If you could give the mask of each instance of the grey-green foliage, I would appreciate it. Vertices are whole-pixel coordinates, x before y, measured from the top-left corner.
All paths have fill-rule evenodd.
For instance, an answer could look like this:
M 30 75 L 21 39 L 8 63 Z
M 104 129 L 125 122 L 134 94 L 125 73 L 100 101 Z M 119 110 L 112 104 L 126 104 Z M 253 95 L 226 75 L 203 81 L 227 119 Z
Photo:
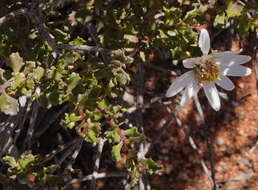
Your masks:
M 254 28 L 257 21 L 257 14 L 252 17 L 247 17 L 247 12 L 254 9 L 255 5 L 250 2 L 244 6 L 240 6 L 234 1 L 229 1 L 224 5 L 217 4 L 210 6 L 209 1 L 174 1 L 140 0 L 136 1 L 96 0 L 83 1 L 75 0 L 67 0 L 62 4 L 53 6 L 56 1 L 50 0 L 45 0 L 40 7 L 42 15 L 37 15 L 43 23 L 43 28 L 53 36 L 57 44 L 84 45 L 103 47 L 110 50 L 121 49 L 125 55 L 121 57 L 112 57 L 108 52 L 100 51 L 94 51 L 88 52 L 60 49 L 60 53 L 56 59 L 53 55 L 54 49 L 38 31 L 39 26 L 31 14 L 37 14 L 37 11 L 26 14 L 22 14 L 2 24 L 0 28 L 0 57 L 10 69 L 1 70 L 0 76 L 1 84 L 11 80 L 11 86 L 5 89 L 6 94 L 2 93 L 0 97 L 0 110 L 8 114 L 10 109 L 16 110 L 18 97 L 25 95 L 38 102 L 47 108 L 66 103 L 70 103 L 70 108 L 61 121 L 62 126 L 74 129 L 87 141 L 93 143 L 98 143 L 100 135 L 104 135 L 113 146 L 111 152 L 113 160 L 117 162 L 125 162 L 133 180 L 140 176 L 142 172 L 157 173 L 161 168 L 150 159 L 138 161 L 136 157 L 136 146 L 143 138 L 136 128 L 126 129 L 120 129 L 119 123 L 126 110 L 119 102 L 125 87 L 132 79 L 132 72 L 129 68 L 132 64 L 136 64 L 146 59 L 150 53 L 162 49 L 168 50 L 174 59 L 183 59 L 187 57 L 196 56 L 198 51 L 196 44 L 198 34 L 194 28 L 207 22 L 204 15 L 211 12 L 215 19 L 211 25 L 218 27 L 225 25 L 230 18 L 236 18 L 239 30 L 245 33 Z M 0 17 L 20 8 L 29 8 L 27 1 L 12 1 L 8 3 L 0 2 Z M 101 125 L 103 121 L 110 127 L 103 133 Z M 133 153 L 128 156 L 128 152 Z

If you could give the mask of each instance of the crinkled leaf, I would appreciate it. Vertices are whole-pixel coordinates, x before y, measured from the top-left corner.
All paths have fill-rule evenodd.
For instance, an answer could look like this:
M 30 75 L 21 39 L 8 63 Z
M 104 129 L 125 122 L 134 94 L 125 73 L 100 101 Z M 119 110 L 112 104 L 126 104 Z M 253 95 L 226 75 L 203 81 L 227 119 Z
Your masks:
M 142 136 L 137 136 L 135 137 L 129 137 L 128 142 L 129 140 L 129 145 L 140 142 L 144 139 L 143 138 Z
M 130 165 L 129 163 L 131 169 L 130 173 L 131 181 L 131 185 L 133 186 L 137 183 L 139 179 L 142 175 L 142 174 L 139 169 L 139 165 L 138 165 L 133 161 L 130 162 L 129 160 Z
M 95 121 L 97 121 L 101 120 L 104 116 L 105 115 L 101 112 L 94 112 L 94 117 L 93 117 Z
M 23 59 L 18 52 L 16 52 L 11 54 L 10 54 L 7 60 L 7 63 L 9 67 L 11 67 L 14 72 L 19 72 L 24 64 Z
M 26 78 L 24 74 L 22 73 L 15 73 L 14 76 L 14 80 L 12 84 L 12 88 L 14 88 L 14 89 L 23 87 L 26 80 Z
M 150 174 L 159 174 L 161 171 L 162 167 L 154 161 L 152 159 L 148 158 L 145 159 L 141 161 L 147 168 L 147 172 Z
M 76 123 L 75 122 L 71 122 L 66 125 L 66 126 L 71 129 L 75 127 Z
M 239 2 L 232 0 L 227 1 L 227 4 L 228 2 L 226 12 L 228 17 L 233 17 L 242 15 L 241 14 L 241 10 L 242 12 L 243 6 L 239 4 L 237 3 Z
M 81 118 L 81 116 L 77 116 L 75 113 L 71 113 L 69 116 L 70 121 L 75 122 L 80 120 Z
M 69 87 L 67 87 L 69 92 L 71 92 L 79 83 L 81 79 L 81 78 L 78 73 L 73 73 L 69 76 L 68 81 L 68 82 L 67 86 Z
M 1 95 L 0 98 L 0 108 L 1 112 L 2 112 L 8 115 L 12 115 L 12 116 L 17 114 L 19 110 L 19 104 L 17 100 L 7 95 L 5 96 L 6 95 Z
M 200 15 L 200 11 L 198 9 L 194 9 L 192 10 L 187 12 L 184 18 L 184 20 L 191 20 L 195 18 L 199 15 Z
M 128 76 L 127 76 L 123 73 L 117 73 L 115 76 L 117 80 L 120 85 L 125 85 L 128 81 Z
M 51 106 L 55 106 L 59 104 L 60 93 L 57 88 L 58 87 L 54 87 L 50 89 L 50 90 L 46 95 L 46 101 L 47 101 L 46 103 L 48 108 L 53 107 Z
M 108 104 L 107 100 L 103 99 L 99 101 L 98 100 L 97 104 L 100 109 L 106 110 L 108 108 Z
M 44 68 L 40 67 L 38 67 L 34 70 L 34 74 L 33 75 L 35 79 L 39 81 L 43 76 L 44 74 Z
M 20 164 L 21 169 L 25 169 L 26 167 L 31 166 L 33 165 L 33 161 L 34 162 L 36 157 L 32 155 L 27 155 L 27 156 L 19 158 L 18 160 L 19 166 Z
M 0 98 L 0 107 L 1 111 L 8 107 L 9 103 L 7 100 L 6 96 L 1 95 Z
M 19 165 L 14 157 L 9 156 L 5 156 L 3 159 L 7 164 L 11 166 L 11 168 L 18 168 L 19 170 Z
M 119 162 L 121 159 L 121 151 L 123 144 L 121 141 L 119 144 L 113 146 L 112 149 L 112 158 L 115 162 Z
M 113 131 L 108 131 L 106 136 L 108 140 L 109 139 L 112 143 L 119 143 L 121 140 L 121 138 L 118 132 L 118 130 L 111 130 Z
M 68 43 L 71 45 L 81 45 L 86 44 L 86 42 L 83 38 L 79 37 L 76 38 L 72 41 Z
M 220 25 L 224 25 L 226 21 L 226 17 L 225 13 L 221 13 L 223 14 L 216 15 L 214 22 L 214 24 L 215 26 Z
M 85 140 L 92 143 L 98 142 L 98 138 L 100 133 L 100 126 L 96 124 L 98 123 L 91 123 L 89 120 L 88 123 L 84 125 L 86 132 L 85 136 Z
M 133 136 L 136 137 L 141 135 L 141 134 L 136 127 L 132 127 L 132 128 L 125 130 L 124 131 L 124 135 L 131 137 Z

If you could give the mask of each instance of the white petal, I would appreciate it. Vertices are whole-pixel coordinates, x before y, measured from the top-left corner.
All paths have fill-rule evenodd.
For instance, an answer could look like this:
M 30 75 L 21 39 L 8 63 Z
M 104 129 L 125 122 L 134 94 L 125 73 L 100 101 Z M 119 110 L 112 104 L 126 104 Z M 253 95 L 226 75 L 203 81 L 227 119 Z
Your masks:
M 180 102 L 180 105 L 183 106 L 189 102 L 193 96 L 197 94 L 200 88 L 200 86 L 195 83 L 195 84 L 188 86 L 185 88 L 183 95 Z
M 178 93 L 184 88 L 188 85 L 189 85 L 193 82 L 194 76 L 194 75 L 193 71 L 189 71 L 185 73 L 178 78 L 172 83 L 167 91 L 165 96 L 167 97 L 171 97 L 177 94 Z
M 195 67 L 195 64 L 199 62 L 201 59 L 200 57 L 195 57 L 197 58 L 191 58 L 183 60 L 183 64 L 185 68 L 191 68 Z
M 206 83 L 208 84 L 203 84 L 203 88 L 206 96 L 207 97 L 210 104 L 215 111 L 218 111 L 220 109 L 220 105 L 221 106 L 219 97 L 217 89 L 213 83 Z
M 216 82 L 217 86 L 218 85 L 224 89 L 230 91 L 234 89 L 235 85 L 233 83 L 228 77 L 221 75 L 220 77 L 221 79 L 217 81 Z
M 230 51 L 216 52 L 212 52 L 212 56 L 213 55 L 216 57 L 224 56 L 225 54 L 228 55 L 236 55 L 242 52 L 242 50 L 238 50 L 240 51 Z
M 193 90 L 194 92 L 193 87 L 192 85 L 187 87 L 186 87 L 183 93 L 183 95 L 180 102 L 180 105 L 183 106 L 187 103 L 189 102 L 189 101 L 193 96 Z
M 246 55 L 238 55 L 228 54 L 224 54 L 219 57 L 215 57 L 215 59 L 216 63 L 224 67 L 230 67 L 236 65 L 243 64 L 249 62 L 251 59 L 251 57 Z
M 199 46 L 203 54 L 208 54 L 210 49 L 210 39 L 208 31 L 206 29 L 202 29 L 200 34 L 199 41 Z
M 224 69 L 222 74 L 226 76 L 247 76 L 251 74 L 251 69 L 247 67 L 245 67 L 241 65 L 234 65 L 236 66 L 229 67 Z

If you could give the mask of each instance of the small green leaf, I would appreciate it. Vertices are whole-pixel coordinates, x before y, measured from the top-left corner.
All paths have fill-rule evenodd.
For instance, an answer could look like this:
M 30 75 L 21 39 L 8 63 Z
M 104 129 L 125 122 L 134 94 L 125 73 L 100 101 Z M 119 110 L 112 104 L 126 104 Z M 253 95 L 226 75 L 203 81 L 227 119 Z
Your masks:
M 194 9 L 192 10 L 187 12 L 184 18 L 184 20 L 191 20 L 195 18 L 199 15 L 200 15 L 200 11 L 198 9 Z
M 75 122 L 71 122 L 66 125 L 66 126 L 71 129 L 74 128 L 76 123 Z
M 1 95 L 0 98 L 0 111 L 8 115 L 16 115 L 18 113 L 19 109 L 19 104 L 17 100 L 7 95 Z
M 131 166 L 130 165 L 131 170 L 130 174 L 131 180 L 131 185 L 133 185 L 133 186 L 137 183 L 139 179 L 142 175 L 142 174 L 139 169 L 139 165 L 137 164 L 133 161 L 127 161 L 128 165 L 130 164 Z
M 129 145 L 132 145 L 130 144 L 141 142 L 143 140 L 142 136 L 139 136 L 135 137 L 129 137 L 128 142 L 129 140 Z
M 70 42 L 68 43 L 71 45 L 81 45 L 86 44 L 86 42 L 83 38 L 79 37 L 77 37 L 77 38 Z
M 20 157 L 22 158 L 18 159 L 18 162 L 22 170 L 23 169 L 27 169 L 25 168 L 33 164 L 33 161 L 35 161 L 35 156 L 31 155 L 27 155 L 24 157 Z
M 73 73 L 69 76 L 67 86 L 68 86 L 67 88 L 68 92 L 71 92 L 79 83 L 81 79 L 81 78 L 78 73 Z
M 64 32 L 64 31 L 57 28 L 54 29 L 55 35 L 56 36 L 57 36 L 62 39 L 68 40 L 70 37 L 68 33 Z
M 143 163 L 146 167 L 147 166 L 148 169 L 147 170 L 149 174 L 159 174 L 162 168 L 161 166 L 151 159 L 149 158 L 145 158 L 147 159 L 142 160 L 142 165 Z
M 104 114 L 100 112 L 94 112 L 94 116 L 93 114 L 94 118 L 94 121 L 98 121 L 102 119 Z
M 106 100 L 105 99 L 101 99 L 103 100 L 97 102 L 98 107 L 101 109 L 106 110 L 108 108 L 108 104 Z
M 231 17 L 240 16 L 243 8 L 243 6 L 238 4 L 238 2 L 231 0 L 229 0 L 227 3 L 227 7 L 226 12 L 228 17 Z
M 14 76 L 14 80 L 12 84 L 12 88 L 14 88 L 14 89 L 23 87 L 26 80 L 26 78 L 24 74 L 22 73 L 15 73 Z
M 79 121 L 81 118 L 81 116 L 77 116 L 75 113 L 71 113 L 69 116 L 70 121 L 73 122 Z
M 9 156 L 5 156 L 3 159 L 7 164 L 11 166 L 11 168 L 18 168 L 19 166 L 19 165 L 16 161 L 14 157 Z
M 35 79 L 39 81 L 43 76 L 44 74 L 44 68 L 40 67 L 38 67 L 34 70 L 34 74 L 33 75 Z
M 90 130 L 86 138 L 86 141 L 90 142 L 94 143 L 92 142 L 97 142 L 98 140 L 96 134 L 97 133 L 93 130 Z
M 9 103 L 7 100 L 6 96 L 1 95 L 0 98 L 0 109 L 3 110 L 8 107 Z
M 216 15 L 214 22 L 215 27 L 216 26 L 220 25 L 224 25 L 226 21 L 226 17 L 225 13 L 221 13 L 223 14 Z
M 15 72 L 19 72 L 24 64 L 22 56 L 21 58 L 18 52 L 17 52 L 15 53 L 10 54 L 8 59 L 7 60 L 7 65 L 12 68 L 13 71 Z
M 121 140 L 121 138 L 118 132 L 118 130 L 111 130 L 113 131 L 108 131 L 107 134 L 107 139 L 108 139 L 113 143 L 119 143 Z
M 141 134 L 136 127 L 132 127 L 132 128 L 125 130 L 124 133 L 125 135 L 131 137 L 132 136 L 136 137 L 141 135 Z
M 125 74 L 121 73 L 119 73 L 115 75 L 116 79 L 120 85 L 124 85 L 128 82 L 128 78 Z
M 121 159 L 121 149 L 123 145 L 123 142 L 121 142 L 118 144 L 113 146 L 112 149 L 112 157 L 115 162 L 119 162 Z
M 61 92 L 59 91 L 57 86 L 54 86 L 49 88 L 47 93 L 42 96 L 42 100 L 44 104 L 45 103 L 49 109 L 50 108 L 53 106 L 55 106 L 59 104 L 60 102 L 60 98 L 61 94 L 60 94 Z
M 92 143 L 98 142 L 98 139 L 100 132 L 101 129 L 98 123 L 94 123 L 89 119 L 85 125 L 83 126 L 87 132 L 86 132 L 85 136 L 85 140 Z

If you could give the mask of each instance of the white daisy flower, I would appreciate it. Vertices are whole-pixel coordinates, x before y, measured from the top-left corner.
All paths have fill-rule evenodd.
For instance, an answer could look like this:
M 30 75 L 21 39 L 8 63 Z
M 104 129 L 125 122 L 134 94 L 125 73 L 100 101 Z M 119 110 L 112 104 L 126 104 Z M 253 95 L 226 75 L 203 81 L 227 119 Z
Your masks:
M 216 88 L 215 84 L 221 87 L 226 90 L 230 91 L 234 89 L 234 85 L 232 81 L 227 76 L 247 76 L 251 74 L 251 69 L 241 65 L 251 60 L 251 56 L 241 55 L 236 55 L 241 52 L 225 52 L 208 54 L 210 49 L 210 39 L 208 31 L 206 29 L 202 29 L 200 34 L 199 41 L 199 46 L 204 56 L 183 60 L 183 64 L 185 68 L 191 69 L 191 71 L 186 72 L 174 81 L 170 86 L 166 93 L 166 97 L 170 97 L 174 96 L 181 91 L 184 90 L 180 104 L 182 106 L 186 104 L 193 96 L 197 95 L 198 91 L 203 88 L 206 96 L 210 104 L 214 110 L 218 111 L 221 106 L 217 88 Z

